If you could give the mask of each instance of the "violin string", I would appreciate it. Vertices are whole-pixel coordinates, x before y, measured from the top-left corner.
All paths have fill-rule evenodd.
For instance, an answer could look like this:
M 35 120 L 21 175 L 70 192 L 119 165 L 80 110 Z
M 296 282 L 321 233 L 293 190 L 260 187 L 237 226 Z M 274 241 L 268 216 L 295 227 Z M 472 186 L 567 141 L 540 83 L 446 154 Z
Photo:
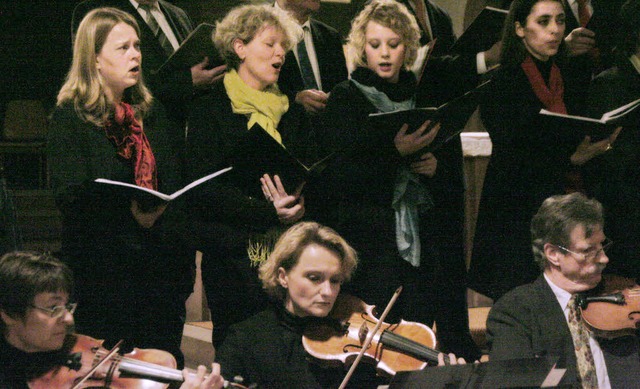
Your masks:
M 126 357 L 118 355 L 112 359 L 121 363 L 124 362 L 127 364 L 132 365 L 149 368 L 153 368 L 155 370 L 160 372 L 173 373 L 177 372 L 179 370 L 168 367 L 161 365 L 159 365 L 148 362 Z M 104 351 L 99 351 L 96 353 L 104 353 Z M 126 365 L 124 369 L 126 371 Z
M 402 336 L 394 333 L 387 331 L 383 332 L 384 338 L 385 339 L 380 342 L 397 348 L 402 351 L 405 351 L 412 354 L 413 356 L 424 357 L 432 361 L 437 361 L 439 352 L 429 347 Z
M 84 377 L 83 376 L 72 389 L 77 389 L 81 387 L 85 381 L 86 381 L 103 365 L 110 360 L 111 360 L 114 355 L 116 355 L 119 350 L 123 340 L 119 340 L 121 341 L 117 342 L 113 349 L 112 349 L 96 364 L 88 371 Z

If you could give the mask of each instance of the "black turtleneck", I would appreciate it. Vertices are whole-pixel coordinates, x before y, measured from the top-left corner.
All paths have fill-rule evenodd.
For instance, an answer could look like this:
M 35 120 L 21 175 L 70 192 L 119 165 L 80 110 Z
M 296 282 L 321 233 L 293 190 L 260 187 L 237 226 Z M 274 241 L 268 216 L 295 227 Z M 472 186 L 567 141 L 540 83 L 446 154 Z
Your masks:
M 28 388 L 27 382 L 43 375 L 54 367 L 63 365 L 67 358 L 68 353 L 62 351 L 42 352 L 28 353 L 16 348 L 7 342 L 3 335 L 0 339 L 0 389 L 11 388 Z
M 551 69 L 554 63 L 554 60 L 552 59 L 545 61 L 540 60 L 532 56 L 531 58 L 532 58 L 536 66 L 540 72 L 544 80 L 546 85 L 549 86 L 549 81 Z
M 392 83 L 378 76 L 375 72 L 368 68 L 364 67 L 357 67 L 351 74 L 351 78 L 361 84 L 374 87 L 379 91 L 387 95 L 392 101 L 396 102 L 408 100 L 414 96 L 416 91 L 417 83 L 414 73 L 402 69 L 399 74 L 399 78 L 397 83 Z

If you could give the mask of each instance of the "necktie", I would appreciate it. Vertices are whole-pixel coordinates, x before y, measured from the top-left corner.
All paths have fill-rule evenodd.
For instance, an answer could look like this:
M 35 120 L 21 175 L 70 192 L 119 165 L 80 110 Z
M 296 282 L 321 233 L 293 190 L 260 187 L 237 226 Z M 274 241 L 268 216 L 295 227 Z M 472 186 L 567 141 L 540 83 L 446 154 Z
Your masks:
M 144 9 L 146 12 L 146 20 L 147 24 L 151 30 L 161 46 L 167 55 L 167 57 L 174 53 L 174 49 L 163 30 L 159 26 L 158 22 L 154 16 L 151 11 L 151 6 L 146 4 L 140 4 L 140 8 Z
M 578 13 L 580 25 L 585 28 L 591 17 L 590 11 L 587 4 L 588 0 L 576 0 L 578 5 Z
M 569 306 L 568 325 L 573 339 L 574 349 L 576 355 L 579 375 L 583 388 L 587 389 L 591 388 L 598 389 L 598 384 L 594 362 L 589 342 L 589 333 L 581 319 L 581 315 L 576 306 L 575 299 L 576 295 L 573 295 L 569 302 Z
M 298 57 L 301 74 L 305 87 L 305 89 L 319 89 L 314 75 L 312 66 L 310 61 L 305 42 L 304 38 L 298 43 L 297 47 Z M 309 28 L 306 26 L 303 27 L 305 37 L 309 34 Z
M 414 0 L 415 12 L 417 21 L 419 25 L 423 32 L 424 37 L 425 37 L 427 42 L 432 40 L 428 22 L 427 23 L 428 17 L 426 7 L 424 1 L 426 0 Z

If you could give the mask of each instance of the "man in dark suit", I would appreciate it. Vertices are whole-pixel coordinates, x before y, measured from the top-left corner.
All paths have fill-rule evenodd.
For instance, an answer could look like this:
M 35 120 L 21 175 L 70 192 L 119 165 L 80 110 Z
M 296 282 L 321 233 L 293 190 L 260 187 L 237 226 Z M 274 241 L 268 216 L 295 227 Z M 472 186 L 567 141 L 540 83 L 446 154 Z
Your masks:
M 421 31 L 421 44 L 424 45 L 437 38 L 436 43 L 422 76 L 421 85 L 426 86 L 421 89 L 420 93 L 426 93 L 429 99 L 437 103 L 443 103 L 476 86 L 479 80 L 479 75 L 483 74 L 499 63 L 501 43 L 496 43 L 487 51 L 476 53 L 465 53 L 453 54 L 450 50 L 457 38 L 454 32 L 451 17 L 444 9 L 428 0 L 396 0 L 406 6 L 409 11 L 415 16 Z
M 604 220 L 602 204 L 579 193 L 554 196 L 545 200 L 532 221 L 532 246 L 535 258 L 542 269 L 542 275 L 534 282 L 514 289 L 497 301 L 491 310 L 487 322 L 487 336 L 490 349 L 490 361 L 540 357 L 558 358 L 557 367 L 567 369 L 563 382 L 570 384 L 581 382 L 585 388 L 635 387 L 640 377 L 640 356 L 637 336 L 627 336 L 609 340 L 598 337 L 586 329 L 580 318 L 580 311 L 575 309 L 574 296 L 598 292 L 607 281 L 602 281 L 602 271 L 609 261 L 606 252 L 609 244 L 603 232 Z
M 575 86 L 573 94 L 567 95 L 567 99 L 575 102 L 580 107 L 584 106 L 584 99 L 587 93 L 592 77 L 613 65 L 614 59 L 613 51 L 619 22 L 618 14 L 623 1 L 619 0 L 562 0 L 566 17 L 566 29 L 567 35 L 565 39 L 569 55 L 565 79 L 567 83 Z
M 616 243 L 611 252 L 612 264 L 606 268 L 608 272 L 640 280 L 640 198 L 640 121 L 637 114 L 634 122 L 627 124 L 618 137 L 612 149 L 585 165 L 583 175 L 588 193 L 602 203 L 606 211 L 606 232 Z M 640 0 L 629 0 L 624 4 L 620 14 L 619 38 L 616 42 L 616 57 L 615 66 L 601 73 L 592 80 L 587 101 L 587 116 L 592 117 L 600 117 L 605 113 L 640 98 Z
M 114 7 L 129 13 L 134 16 L 141 30 L 140 45 L 143 62 L 143 76 L 147 85 L 155 97 L 161 101 L 167 110 L 168 116 L 178 124 L 179 130 L 174 134 L 176 147 L 182 147 L 184 140 L 184 123 L 186 119 L 188 105 L 197 90 L 206 88 L 222 78 L 225 67 L 221 66 L 210 69 L 206 60 L 190 68 L 179 69 L 170 71 L 156 72 L 160 67 L 179 46 L 193 29 L 193 25 L 187 14 L 180 8 L 164 0 L 85 0 L 77 5 L 72 15 L 72 40 L 81 21 L 88 12 L 99 7 Z M 154 33 L 152 23 L 157 23 L 156 29 L 160 28 L 159 34 Z M 154 21 L 150 21 L 152 16 Z M 168 41 L 169 45 L 163 41 Z
M 291 101 L 303 106 L 307 112 L 315 114 L 320 112 L 324 109 L 329 93 L 335 85 L 348 78 L 346 63 L 340 35 L 335 29 L 310 17 L 320 8 L 320 0 L 276 0 L 275 6 L 285 10 L 297 21 L 304 31 L 304 45 L 298 44 L 288 53 L 278 81 L 278 85 Z M 313 73 L 305 77 L 309 64 Z M 306 48 L 306 53 L 299 54 L 302 48 Z

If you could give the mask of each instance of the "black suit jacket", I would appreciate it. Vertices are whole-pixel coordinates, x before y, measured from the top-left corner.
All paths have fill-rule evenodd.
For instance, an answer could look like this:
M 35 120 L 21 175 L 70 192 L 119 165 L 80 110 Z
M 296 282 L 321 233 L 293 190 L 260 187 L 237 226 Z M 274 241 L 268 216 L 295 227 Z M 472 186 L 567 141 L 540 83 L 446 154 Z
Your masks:
M 454 32 L 451 18 L 444 9 L 426 0 L 426 8 L 432 31 L 432 38 L 438 38 L 423 74 L 418 89 L 418 95 L 420 99 L 437 104 L 441 104 L 476 86 L 479 80 L 476 62 L 476 53 L 467 53 L 451 55 L 450 49 L 457 39 Z M 416 15 L 408 0 L 396 0 L 406 6 L 410 13 Z M 421 45 L 428 43 L 428 38 L 421 29 Z
M 190 69 L 187 68 L 169 72 L 157 73 L 157 69 L 169 58 L 145 21 L 129 0 L 85 0 L 77 5 L 72 15 L 72 41 L 75 37 L 75 34 L 80 23 L 86 14 L 93 9 L 101 7 L 112 7 L 120 9 L 134 16 L 140 28 L 141 33 L 140 40 L 141 46 L 143 77 L 154 96 L 160 100 L 166 108 L 169 116 L 179 122 L 183 122 L 186 117 L 186 108 L 194 93 Z M 159 0 L 160 7 L 171 27 L 178 41 L 182 42 L 194 28 L 187 14 L 180 8 L 164 0 Z M 182 133 L 171 136 L 185 135 Z
M 575 384 L 578 372 L 571 334 L 562 309 L 549 285 L 542 275 L 532 283 L 516 288 L 497 301 L 490 311 L 487 321 L 487 337 L 490 350 L 490 360 L 502 360 L 539 357 L 549 355 L 560 357 L 557 367 L 567 367 L 563 383 Z M 599 338 L 599 343 L 603 351 L 612 388 L 626 388 L 635 387 L 640 373 L 640 360 L 637 337 L 624 337 L 608 341 Z
M 576 86 L 572 94 L 566 94 L 567 98 L 576 102 L 582 110 L 586 109 L 584 98 L 587 94 L 591 78 L 601 71 L 612 66 L 614 61 L 613 53 L 618 27 L 618 14 L 623 1 L 619 0 L 590 0 L 594 11 L 587 27 L 595 33 L 596 45 L 599 52 L 599 58 L 596 62 L 590 53 L 575 57 L 566 58 L 566 81 Z M 563 3 L 566 16 L 565 36 L 581 25 L 572 11 L 568 1 L 564 0 Z
M 640 226 L 637 222 L 640 216 L 640 122 L 634 126 L 625 127 L 618 137 L 613 149 L 591 160 L 584 167 L 584 177 L 589 193 L 600 201 L 605 208 L 605 234 L 616 242 L 609 255 L 611 261 L 606 270 L 625 277 L 640 278 Z M 588 97 L 589 116 L 599 117 L 604 113 L 640 98 L 640 75 L 627 58 L 621 58 L 618 65 L 600 74 L 592 81 Z
M 334 86 L 348 78 L 348 73 L 342 44 L 342 40 L 338 32 L 331 27 L 317 20 L 311 19 L 310 22 L 311 28 L 311 32 L 318 62 L 322 86 L 322 90 L 326 92 L 330 92 Z M 291 102 L 295 101 L 295 95 L 300 91 L 305 89 L 300 70 L 295 55 L 293 51 L 289 51 L 286 56 L 286 59 L 279 78 L 278 84 L 282 91 L 289 97 Z

